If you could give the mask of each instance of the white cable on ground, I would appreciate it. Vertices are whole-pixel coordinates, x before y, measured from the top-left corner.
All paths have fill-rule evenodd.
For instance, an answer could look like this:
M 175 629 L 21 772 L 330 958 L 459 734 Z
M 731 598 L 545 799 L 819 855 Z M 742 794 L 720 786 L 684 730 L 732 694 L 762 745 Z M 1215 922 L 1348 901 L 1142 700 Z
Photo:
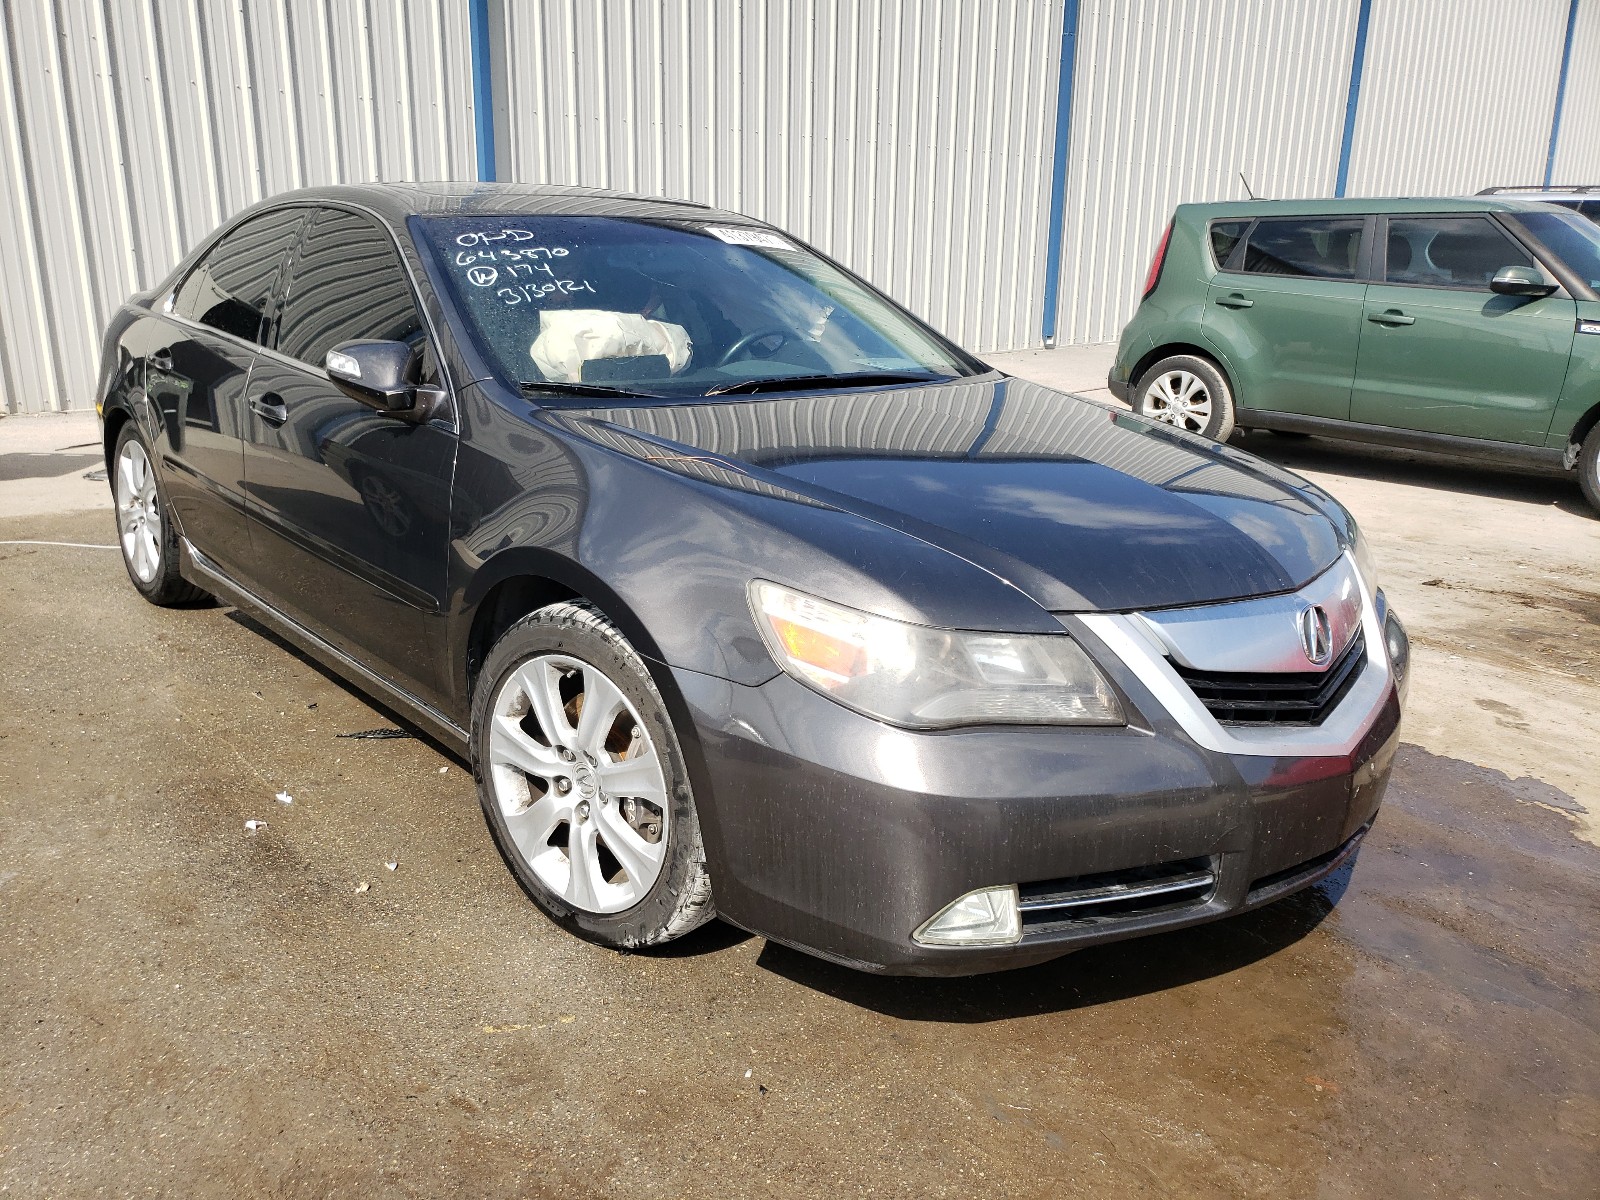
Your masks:
M 49 546 L 105 550 L 118 550 L 119 546 L 49 541 L 23 540 L 0 540 L 0 546 L 7 545 L 19 545 Z

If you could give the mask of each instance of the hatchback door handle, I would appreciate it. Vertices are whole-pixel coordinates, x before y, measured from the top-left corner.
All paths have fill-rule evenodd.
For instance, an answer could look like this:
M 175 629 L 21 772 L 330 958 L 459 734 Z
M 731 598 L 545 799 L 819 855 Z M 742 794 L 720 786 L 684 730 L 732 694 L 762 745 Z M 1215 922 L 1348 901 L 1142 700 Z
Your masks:
M 280 396 L 274 393 L 267 393 L 250 401 L 251 410 L 270 424 L 280 425 L 286 422 L 288 417 L 287 409 Z
M 170 348 L 163 348 L 154 352 L 147 357 L 147 365 L 163 372 L 171 371 L 174 365 L 171 355 Z
M 1414 324 L 1416 318 L 1404 314 L 1398 310 L 1390 310 L 1380 313 L 1370 313 L 1367 319 L 1372 322 L 1388 326 L 1404 326 Z
M 1245 309 L 1253 306 L 1253 301 L 1239 294 L 1235 293 L 1217 298 L 1217 304 L 1224 307 L 1236 309 Z

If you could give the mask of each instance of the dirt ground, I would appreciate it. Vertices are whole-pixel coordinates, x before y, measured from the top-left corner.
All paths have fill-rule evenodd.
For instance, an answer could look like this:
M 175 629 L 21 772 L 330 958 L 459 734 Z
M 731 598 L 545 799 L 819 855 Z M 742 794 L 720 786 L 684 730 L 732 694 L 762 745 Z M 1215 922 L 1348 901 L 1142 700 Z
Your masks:
M 1194 930 L 1082 952 L 1041 968 L 959 982 L 868 978 L 714 925 L 659 955 L 618 956 L 567 938 L 524 900 L 492 850 L 464 764 L 423 740 L 345 740 L 340 735 L 394 725 L 394 717 L 291 651 L 242 613 L 158 610 L 142 603 L 113 551 L 0 543 L 0 1194 L 58 1196 L 1594 1196 L 1600 1194 L 1600 539 L 1572 481 L 1251 434 L 1245 444 L 1303 472 L 1343 499 L 1366 528 L 1416 646 L 1404 748 L 1380 820 L 1352 871 L 1269 909 Z M 110 543 L 106 510 L 48 511 L 38 481 L 80 479 L 66 433 L 19 452 L 21 432 L 0 421 L 0 540 Z M 43 489 L 65 510 L 102 492 Z M 7 481 L 31 481 L 33 501 L 10 503 Z

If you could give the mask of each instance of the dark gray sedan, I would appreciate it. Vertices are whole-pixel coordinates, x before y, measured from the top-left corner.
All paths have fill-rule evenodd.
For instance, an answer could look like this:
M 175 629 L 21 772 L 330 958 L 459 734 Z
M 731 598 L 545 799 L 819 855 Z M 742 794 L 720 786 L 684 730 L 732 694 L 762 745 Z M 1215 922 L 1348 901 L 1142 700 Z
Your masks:
M 669 941 L 716 915 L 751 931 L 869 971 L 957 975 L 1041 961 L 1089 943 L 1198 923 L 1273 901 L 1350 861 L 1376 814 L 1397 740 L 1409 649 L 1348 512 L 1316 487 L 1244 453 L 994 372 L 829 259 L 768 225 L 694 204 L 575 189 L 376 184 L 290 193 L 247 210 L 203 243 L 162 286 L 123 305 L 107 330 L 99 403 L 124 555 L 133 586 L 157 605 L 217 599 L 244 607 L 472 761 L 489 830 L 522 888 L 560 926 L 602 945 L 632 949 Z

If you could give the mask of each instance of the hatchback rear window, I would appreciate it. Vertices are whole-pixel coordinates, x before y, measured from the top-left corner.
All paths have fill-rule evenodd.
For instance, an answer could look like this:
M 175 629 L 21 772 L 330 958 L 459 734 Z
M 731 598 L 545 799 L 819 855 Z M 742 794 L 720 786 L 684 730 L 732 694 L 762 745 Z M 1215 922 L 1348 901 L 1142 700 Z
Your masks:
M 1244 235 L 1250 224 L 1249 220 L 1213 222 L 1210 227 L 1210 244 L 1215 263 L 1218 269 L 1222 269 L 1227 263 L 1236 245 Z
M 1310 218 L 1264 218 L 1251 230 L 1242 269 L 1247 273 L 1335 279 L 1355 279 L 1364 225 L 1364 218 Z

